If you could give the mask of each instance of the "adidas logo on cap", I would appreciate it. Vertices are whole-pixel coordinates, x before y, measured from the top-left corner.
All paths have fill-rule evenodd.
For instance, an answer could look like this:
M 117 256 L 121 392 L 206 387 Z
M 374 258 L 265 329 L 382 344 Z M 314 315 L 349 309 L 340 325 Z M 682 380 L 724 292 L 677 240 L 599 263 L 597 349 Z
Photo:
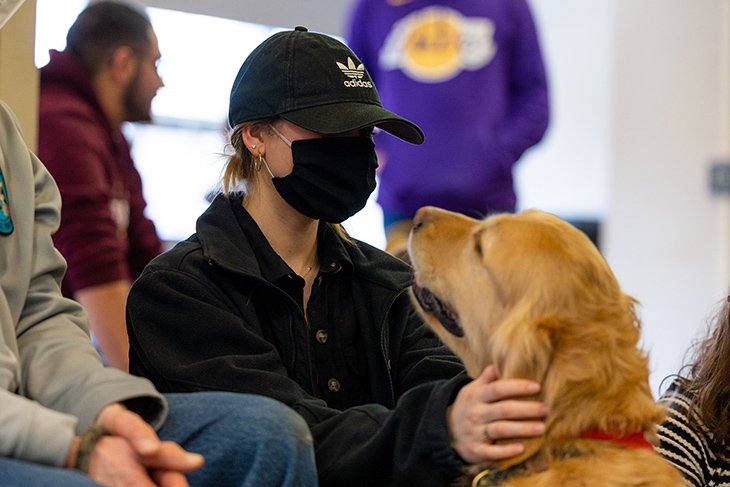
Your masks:
M 351 88 L 359 87 L 364 88 L 373 88 L 372 82 L 368 81 L 362 81 L 365 71 L 364 65 L 362 63 L 357 66 L 349 56 L 347 59 L 347 65 L 336 61 L 336 63 L 339 68 L 347 77 L 352 78 L 343 82 L 344 86 Z

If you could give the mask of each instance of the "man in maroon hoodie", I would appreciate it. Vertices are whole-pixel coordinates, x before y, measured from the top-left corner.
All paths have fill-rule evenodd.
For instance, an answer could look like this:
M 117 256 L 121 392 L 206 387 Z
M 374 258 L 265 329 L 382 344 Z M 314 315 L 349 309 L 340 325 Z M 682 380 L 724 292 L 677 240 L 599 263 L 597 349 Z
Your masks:
M 39 135 L 39 154 L 60 187 L 63 203 L 61 227 L 54 237 L 54 242 L 68 262 L 68 271 L 63 283 L 65 294 L 79 301 L 88 312 L 91 330 L 98 348 L 108 364 L 123 370 L 128 369 L 128 342 L 125 323 L 125 303 L 130 284 L 150 260 L 160 252 L 161 246 L 153 224 L 144 214 L 146 204 L 143 198 L 141 180 L 131 158 L 129 146 L 120 129 L 123 122 L 149 120 L 152 100 L 163 83 L 157 72 L 157 64 L 160 57 L 157 39 L 147 15 L 124 4 L 104 1 L 92 4 L 81 13 L 68 32 L 66 49 L 62 52 L 52 51 L 50 61 L 41 71 Z

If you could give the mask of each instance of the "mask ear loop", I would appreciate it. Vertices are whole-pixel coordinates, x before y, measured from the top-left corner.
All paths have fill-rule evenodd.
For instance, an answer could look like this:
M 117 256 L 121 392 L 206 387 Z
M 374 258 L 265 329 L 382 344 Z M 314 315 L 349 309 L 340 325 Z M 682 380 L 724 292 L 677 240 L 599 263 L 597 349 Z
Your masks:
M 262 164 L 270 175 L 273 180 L 274 176 L 268 165 L 268 164 L 262 154 L 257 155 L 258 160 L 255 164 L 257 172 L 261 168 Z
M 269 127 L 275 134 L 278 137 L 287 145 L 291 148 L 292 142 L 289 140 L 275 128 L 272 124 L 268 124 Z M 273 180 L 274 176 L 264 157 L 260 154 L 258 155 L 259 161 L 259 170 L 262 162 L 265 167 Z
M 276 135 L 285 143 L 291 148 L 292 144 L 292 142 L 288 139 L 279 131 L 271 124 L 268 124 L 269 126 Z

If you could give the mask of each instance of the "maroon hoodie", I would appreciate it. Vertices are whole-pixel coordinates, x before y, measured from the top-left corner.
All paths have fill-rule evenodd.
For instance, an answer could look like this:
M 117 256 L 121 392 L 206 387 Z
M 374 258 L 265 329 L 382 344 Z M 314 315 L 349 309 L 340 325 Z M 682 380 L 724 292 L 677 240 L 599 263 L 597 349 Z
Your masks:
M 146 204 L 143 197 L 141 180 L 131 158 L 129 146 L 120 130 L 111 126 L 105 116 L 94 92 L 90 76 L 76 58 L 68 52 L 51 51 L 51 60 L 41 71 L 40 115 L 39 120 L 39 156 L 58 184 L 62 198 L 61 226 L 53 241 L 69 264 L 63 284 L 64 293 L 70 296 L 79 289 L 123 279 L 134 280 L 150 260 L 160 252 L 161 245 L 153 223 L 143 215 Z

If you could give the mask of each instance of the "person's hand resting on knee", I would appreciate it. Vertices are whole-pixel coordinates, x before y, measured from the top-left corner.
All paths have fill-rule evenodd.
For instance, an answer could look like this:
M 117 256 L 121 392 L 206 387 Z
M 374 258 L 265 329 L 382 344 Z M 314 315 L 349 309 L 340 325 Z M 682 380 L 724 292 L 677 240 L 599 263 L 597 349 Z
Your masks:
M 204 463 L 203 457 L 199 454 L 187 452 L 175 442 L 161 442 L 153 428 L 138 415 L 126 409 L 120 404 L 111 404 L 101 411 L 95 424 L 81 437 L 76 437 L 67 457 L 65 466 L 77 468 L 85 473 L 93 480 L 105 486 L 121 486 L 148 487 L 157 485 L 167 487 L 184 487 L 189 484 L 183 474 L 199 469 Z

